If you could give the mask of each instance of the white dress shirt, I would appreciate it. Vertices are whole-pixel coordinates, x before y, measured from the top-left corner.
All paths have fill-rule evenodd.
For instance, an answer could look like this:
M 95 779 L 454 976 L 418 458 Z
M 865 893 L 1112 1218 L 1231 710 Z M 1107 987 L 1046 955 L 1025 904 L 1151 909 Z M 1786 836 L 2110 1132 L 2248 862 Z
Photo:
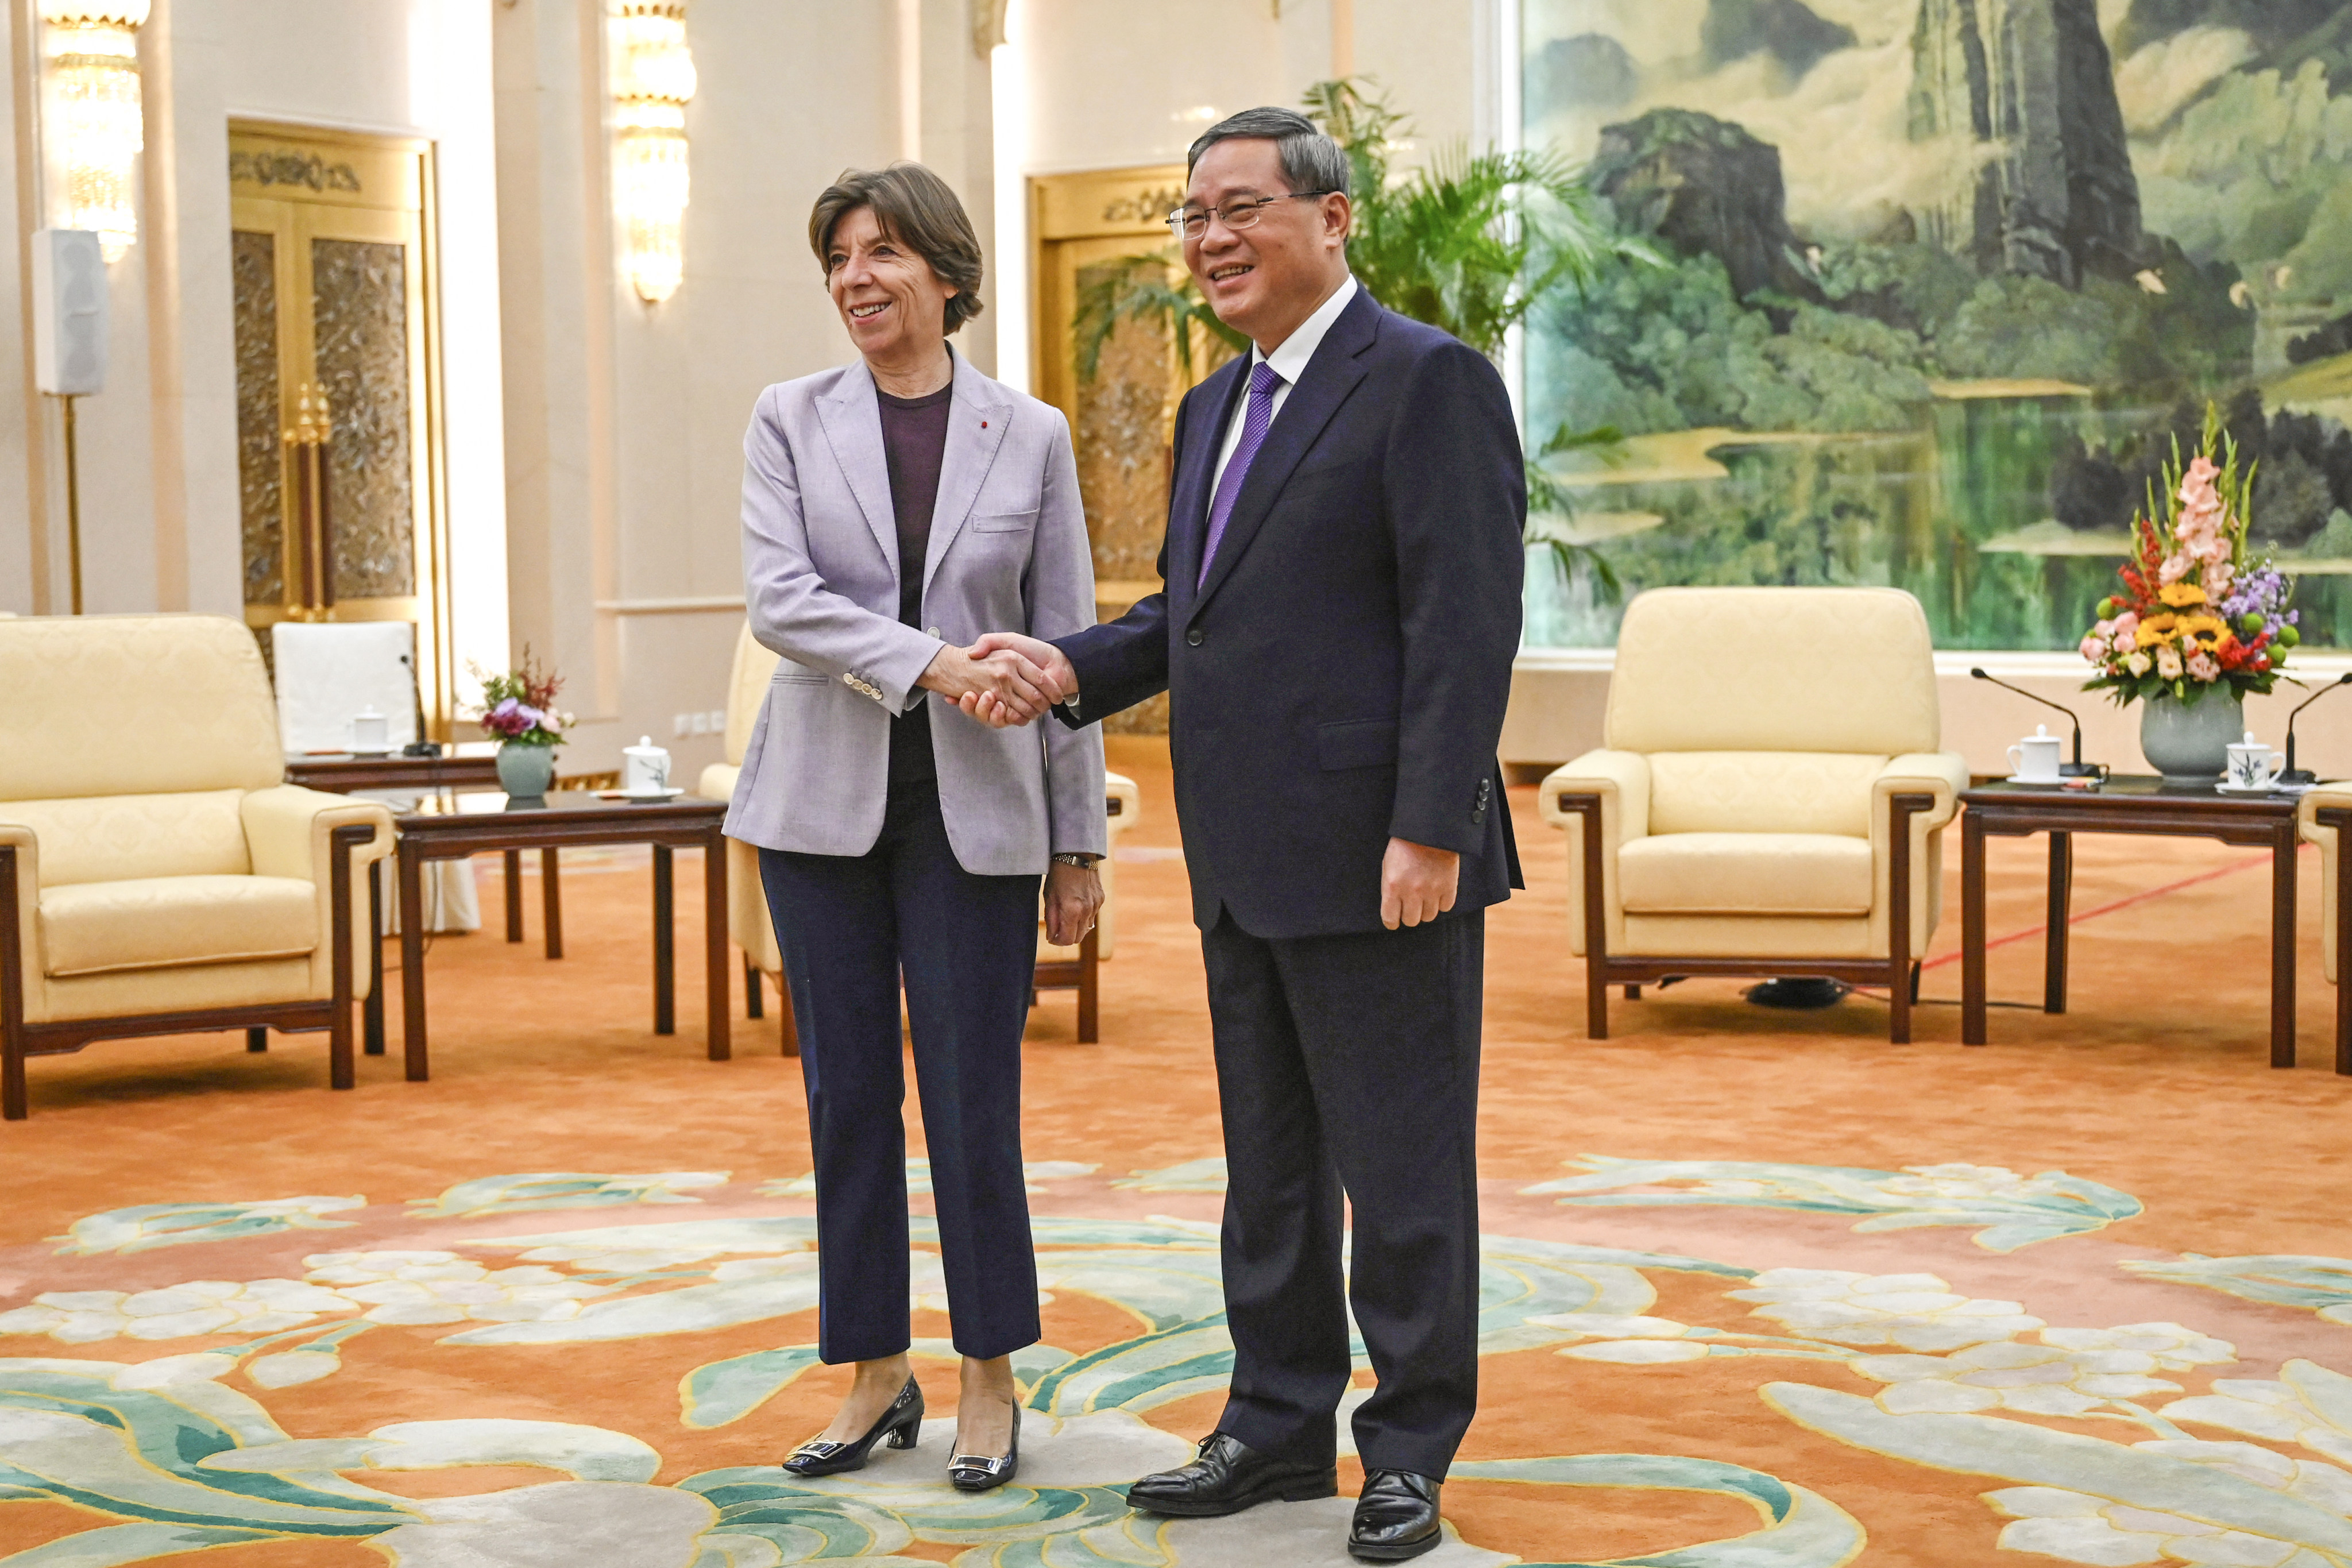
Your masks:
M 1271 416 L 1277 416 L 1291 391 L 1335 321 L 1358 291 L 1358 285 L 1350 274 L 1322 305 L 1269 354 L 1254 346 L 1252 353 L 1252 372 L 1260 362 L 1270 365 L 1279 378 L 1271 395 Z M 1213 497 L 1241 439 L 1249 400 L 1246 389 L 1235 402 L 1212 479 L 1210 493 Z

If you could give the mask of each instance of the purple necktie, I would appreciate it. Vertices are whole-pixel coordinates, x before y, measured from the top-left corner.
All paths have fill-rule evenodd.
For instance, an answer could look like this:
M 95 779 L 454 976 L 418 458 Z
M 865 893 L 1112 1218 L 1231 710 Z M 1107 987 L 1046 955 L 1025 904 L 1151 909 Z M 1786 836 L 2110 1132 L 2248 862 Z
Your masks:
M 1262 360 L 1252 370 L 1247 405 L 1241 437 L 1217 486 L 1210 510 L 1207 540 L 1196 588 L 1204 583 L 1251 463 L 1267 434 L 1273 414 L 1273 395 L 1283 378 Z

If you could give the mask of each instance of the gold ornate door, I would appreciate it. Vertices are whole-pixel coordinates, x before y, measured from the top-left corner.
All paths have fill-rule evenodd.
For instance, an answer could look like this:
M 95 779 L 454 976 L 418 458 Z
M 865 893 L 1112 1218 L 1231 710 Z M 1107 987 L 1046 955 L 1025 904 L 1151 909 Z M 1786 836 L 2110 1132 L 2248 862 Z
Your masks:
M 445 740 L 454 703 L 448 629 L 446 533 L 437 423 L 437 343 L 432 290 L 431 144 L 417 140 L 236 123 L 230 136 L 238 440 L 246 618 L 257 631 L 281 620 L 405 620 L 416 626 L 417 678 L 428 733 Z
M 1074 321 L 1083 290 L 1110 265 L 1173 249 L 1164 219 L 1182 201 L 1186 172 L 1179 164 L 1041 177 L 1031 180 L 1034 300 L 1033 386 L 1069 418 L 1095 563 L 1099 610 L 1113 617 L 1160 585 L 1153 571 L 1166 521 L 1169 449 L 1176 405 L 1190 384 L 1165 332 L 1146 322 L 1124 320 L 1104 342 L 1093 376 L 1081 374 Z M 1164 697 L 1108 721 L 1114 731 L 1165 732 Z M 1211 345 L 1211 354 L 1193 361 L 1193 379 L 1214 368 L 1221 352 Z

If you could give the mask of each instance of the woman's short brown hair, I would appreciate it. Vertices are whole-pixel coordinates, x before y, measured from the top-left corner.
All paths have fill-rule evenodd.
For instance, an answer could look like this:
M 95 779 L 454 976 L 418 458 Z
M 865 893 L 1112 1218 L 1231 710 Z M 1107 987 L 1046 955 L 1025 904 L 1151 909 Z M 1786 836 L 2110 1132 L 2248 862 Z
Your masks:
M 884 235 L 921 257 L 941 281 L 958 291 L 946 301 L 944 329 L 950 335 L 984 308 L 977 294 L 982 279 L 982 254 L 973 226 L 961 201 L 943 179 L 919 163 L 900 162 L 880 170 L 845 170 L 816 200 L 809 222 L 810 246 L 829 278 L 831 243 L 835 230 L 845 217 L 858 208 L 871 208 Z

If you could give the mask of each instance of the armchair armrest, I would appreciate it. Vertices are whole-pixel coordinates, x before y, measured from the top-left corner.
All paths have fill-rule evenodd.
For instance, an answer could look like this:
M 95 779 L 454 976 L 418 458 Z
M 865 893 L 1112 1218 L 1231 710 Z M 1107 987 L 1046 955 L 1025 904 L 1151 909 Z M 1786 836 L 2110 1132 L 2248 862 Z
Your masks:
M 39 948 L 38 896 L 39 883 L 37 838 L 30 826 L 0 821 L 0 898 L 8 901 L 0 905 L 0 1028 L 13 1029 L 28 1016 L 38 1016 L 45 1010 L 34 1003 L 27 988 L 44 985 L 46 971 Z M 10 1120 L 20 1114 L 23 1097 L 20 1066 L 6 1087 Z
M 1969 775 L 1965 758 L 1957 752 L 1915 752 L 1892 757 L 1873 780 L 1873 825 L 1886 821 L 1891 797 L 1897 794 L 1931 794 L 1936 801 L 1930 809 L 1914 819 L 1928 832 L 1948 825 L 1958 812 L 1958 795 L 1969 787 Z
M 1539 805 L 1544 820 L 1565 829 L 1582 814 L 1560 807 L 1562 795 L 1596 795 L 1601 797 L 1604 843 L 1612 852 L 1625 841 L 1648 836 L 1651 771 L 1647 756 L 1633 752 L 1603 749 L 1591 752 L 1548 774 L 1539 789 Z
M 1570 951 L 1578 955 L 1624 949 L 1625 931 L 1618 875 L 1618 851 L 1625 843 L 1647 837 L 1652 769 L 1645 754 L 1601 748 L 1548 774 L 1539 789 L 1539 807 L 1546 820 L 1564 829 L 1571 892 L 1569 900 Z M 1591 1001 L 1599 1037 L 1605 1037 L 1605 1004 L 1597 989 Z
M 1107 829 L 1108 841 L 1113 844 L 1123 832 L 1136 824 L 1141 810 L 1141 791 L 1134 780 L 1116 773 L 1106 772 Z
M 1874 866 L 1871 941 L 1874 952 L 1892 952 L 1899 934 L 1905 953 L 1914 958 L 1925 952 L 1939 921 L 1942 905 L 1941 830 L 1958 815 L 1958 795 L 1969 786 L 1969 776 L 1964 756 L 1954 752 L 1916 752 L 1893 756 L 1872 780 L 1871 839 Z M 1898 805 L 1905 827 L 1906 907 L 1899 933 L 1895 920 L 1894 855 Z
M 2323 951 L 2326 978 L 2340 986 L 2343 983 L 2339 956 L 2341 938 L 2338 930 L 2339 879 L 2343 870 L 2343 837 L 2336 821 L 2321 821 L 2319 813 L 2326 811 L 2331 817 L 2352 809 L 2352 783 L 2334 782 L 2320 784 L 2302 796 L 2296 806 L 2299 837 L 2321 847 L 2322 858 L 2319 900 L 2322 910 Z
M 719 763 L 708 765 L 699 777 L 697 794 L 703 798 L 730 802 L 742 768 L 737 764 Z
M 294 785 L 282 785 L 247 793 L 239 805 L 255 875 L 306 879 L 325 887 L 331 879 L 331 834 L 337 826 L 373 826 L 373 837 L 353 852 L 354 865 L 362 867 L 391 855 L 394 844 L 391 812 L 384 804 Z

